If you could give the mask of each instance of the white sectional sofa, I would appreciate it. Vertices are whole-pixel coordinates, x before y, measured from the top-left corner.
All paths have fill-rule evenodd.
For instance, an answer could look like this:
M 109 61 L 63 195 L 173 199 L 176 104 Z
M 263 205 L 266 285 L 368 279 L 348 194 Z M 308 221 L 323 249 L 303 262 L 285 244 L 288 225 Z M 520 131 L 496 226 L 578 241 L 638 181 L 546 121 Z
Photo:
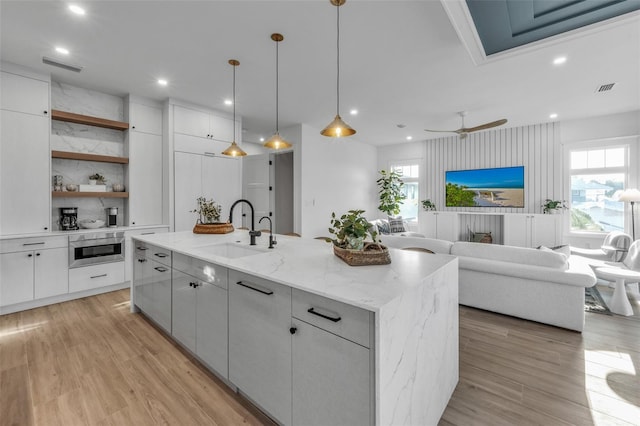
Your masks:
M 584 315 L 585 287 L 592 287 L 596 282 L 595 275 L 586 261 L 578 256 L 569 257 L 557 252 L 501 245 L 464 242 L 452 242 L 423 238 L 382 235 L 380 240 L 388 246 L 396 248 L 417 247 L 426 248 L 435 252 L 456 255 L 459 259 L 459 303 L 465 305 L 582 332 L 584 325 Z

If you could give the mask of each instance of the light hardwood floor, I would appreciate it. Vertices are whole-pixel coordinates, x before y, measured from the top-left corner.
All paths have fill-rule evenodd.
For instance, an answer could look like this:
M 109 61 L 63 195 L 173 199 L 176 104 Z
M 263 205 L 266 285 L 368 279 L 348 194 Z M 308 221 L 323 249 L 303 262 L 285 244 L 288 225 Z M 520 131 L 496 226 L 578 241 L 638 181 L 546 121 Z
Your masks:
M 124 290 L 8 315 L 0 316 L 0 425 L 214 425 L 269 424 L 269 420 L 231 391 L 167 338 L 140 315 L 129 313 L 129 292 Z M 586 330 L 582 334 L 474 309 L 460 307 L 460 381 L 441 420 L 440 425 L 619 425 L 640 424 L 640 321 L 616 316 L 586 314 Z

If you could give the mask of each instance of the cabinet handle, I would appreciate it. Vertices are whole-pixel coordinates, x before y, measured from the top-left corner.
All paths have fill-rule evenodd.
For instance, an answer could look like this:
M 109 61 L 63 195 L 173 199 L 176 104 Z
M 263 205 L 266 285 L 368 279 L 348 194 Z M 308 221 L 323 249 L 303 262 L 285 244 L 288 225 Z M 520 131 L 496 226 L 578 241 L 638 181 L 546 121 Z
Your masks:
M 48 113 L 48 111 L 46 110 L 42 112 L 45 114 L 43 115 L 47 115 Z
M 103 277 L 106 277 L 107 275 L 106 273 L 104 274 L 93 276 L 89 277 L 92 279 Z
M 146 259 L 138 259 L 138 262 L 143 263 L 147 261 Z
M 44 230 L 48 230 L 48 227 L 44 227 Z
M 30 253 L 29 252 L 28 257 L 33 257 L 33 255 L 34 254 Z
M 204 155 L 207 156 L 211 157 L 215 157 L 215 153 L 211 152 L 204 152 Z
M 40 253 L 36 253 L 36 256 L 40 256 L 42 254 Z
M 138 250 L 144 251 L 148 250 L 148 248 L 139 246 L 135 248 L 139 249 Z
M 201 283 L 195 282 L 190 282 L 189 285 L 194 288 L 196 288 L 202 285 Z
M 23 246 L 28 246 L 39 245 L 43 245 L 46 243 L 44 242 L 38 242 L 34 243 L 24 243 Z
M 291 327 L 289 330 L 292 335 L 296 333 L 297 329 L 296 327 Z
M 273 295 L 274 292 L 270 290 L 263 290 L 249 285 L 241 281 L 238 281 L 236 284 L 250 289 L 266 295 Z
M 160 272 L 166 272 L 167 270 L 166 268 L 160 267 L 155 267 L 154 269 Z
M 155 253 L 154 255 L 161 258 L 165 258 L 169 256 L 168 255 L 164 253 Z
M 155 234 L 155 232 L 147 232 L 145 233 L 140 234 L 142 235 L 148 235 Z M 134 223 L 135 225 L 135 222 Z
M 314 311 L 316 310 L 312 307 L 307 310 L 308 313 L 324 318 L 333 322 L 337 322 L 341 320 L 341 318 L 340 316 L 336 317 L 332 317 L 321 313 L 316 311 Z

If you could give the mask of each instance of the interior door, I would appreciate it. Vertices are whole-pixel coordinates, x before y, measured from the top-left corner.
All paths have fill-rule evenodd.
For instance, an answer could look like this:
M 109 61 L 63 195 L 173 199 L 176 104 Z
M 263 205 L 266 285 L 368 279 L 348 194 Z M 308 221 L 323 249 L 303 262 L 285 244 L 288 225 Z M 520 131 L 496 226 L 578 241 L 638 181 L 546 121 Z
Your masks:
M 268 224 L 264 222 L 258 226 L 259 219 L 264 216 L 270 216 L 270 183 L 269 179 L 270 175 L 270 167 L 269 154 L 263 154 L 261 155 L 247 156 L 243 158 L 242 171 L 243 198 L 251 202 L 255 211 L 255 225 L 256 229 L 268 228 Z M 250 210 L 247 206 L 243 204 L 243 226 L 251 228 L 250 217 Z

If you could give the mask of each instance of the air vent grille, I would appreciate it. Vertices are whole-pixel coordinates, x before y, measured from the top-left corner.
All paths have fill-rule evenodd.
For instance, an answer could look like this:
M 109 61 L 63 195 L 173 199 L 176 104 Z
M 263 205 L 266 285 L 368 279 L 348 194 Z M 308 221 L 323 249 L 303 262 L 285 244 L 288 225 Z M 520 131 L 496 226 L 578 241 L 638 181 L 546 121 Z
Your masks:
M 613 86 L 617 83 L 607 83 L 609 84 L 604 84 L 600 86 L 596 89 L 596 93 L 598 93 L 610 91 L 615 87 Z
M 81 72 L 83 68 L 82 66 L 64 63 L 48 57 L 43 57 L 42 62 L 49 65 L 58 67 L 67 70 L 77 72 Z

